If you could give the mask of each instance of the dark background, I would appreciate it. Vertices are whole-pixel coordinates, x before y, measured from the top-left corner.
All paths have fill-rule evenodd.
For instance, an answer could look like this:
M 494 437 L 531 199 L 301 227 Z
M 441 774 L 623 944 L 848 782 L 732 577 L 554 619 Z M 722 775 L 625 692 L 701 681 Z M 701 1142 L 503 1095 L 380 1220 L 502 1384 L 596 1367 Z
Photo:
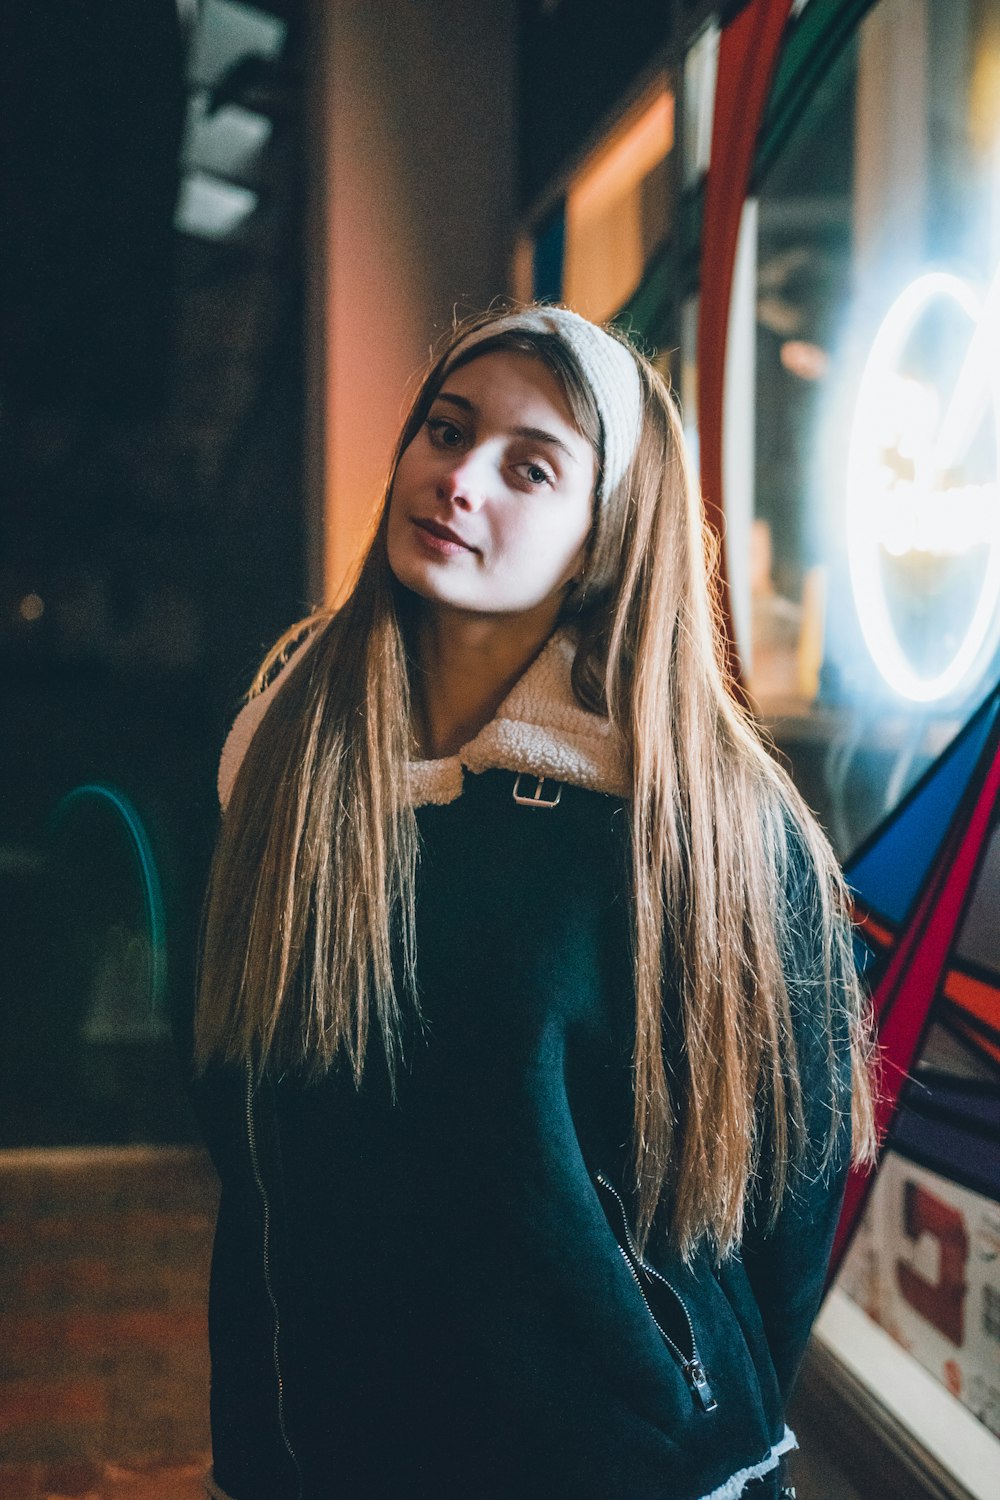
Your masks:
M 76 4 L 30 0 L 7 14 L 0 88 L 4 109 L 0 194 L 0 666 L 5 686 L 0 728 L 0 922 L 0 1145 L 183 1139 L 191 1132 L 169 1037 L 169 1018 L 190 1012 L 195 938 L 205 874 L 217 823 L 214 776 L 220 742 L 264 648 L 309 602 L 304 596 L 302 18 L 297 0 L 257 6 L 282 24 L 268 55 L 236 50 L 213 80 L 191 75 L 199 58 L 198 11 L 182 22 L 175 0 L 95 0 Z M 254 192 L 254 209 L 227 235 L 213 239 L 174 225 L 191 151 L 191 101 L 212 111 L 232 103 L 270 121 L 270 136 L 253 160 L 234 164 L 231 181 Z
M 0 167 L 0 663 L 6 694 L 0 724 L 0 1146 L 186 1140 L 193 1134 L 171 1027 L 183 1038 L 190 1019 L 200 905 L 218 818 L 214 780 L 220 744 L 264 650 L 316 601 L 308 597 L 305 413 L 306 103 L 312 64 L 308 0 L 200 5 L 197 0 L 24 0 L 7 15 L 0 70 L 4 115 Z M 518 201 L 528 223 L 626 99 L 714 7 L 705 0 L 519 0 L 516 11 Z M 235 108 L 267 125 L 267 139 L 253 153 L 210 164 L 213 180 L 253 205 L 223 232 L 194 228 L 185 204 L 205 172 L 196 125 Z

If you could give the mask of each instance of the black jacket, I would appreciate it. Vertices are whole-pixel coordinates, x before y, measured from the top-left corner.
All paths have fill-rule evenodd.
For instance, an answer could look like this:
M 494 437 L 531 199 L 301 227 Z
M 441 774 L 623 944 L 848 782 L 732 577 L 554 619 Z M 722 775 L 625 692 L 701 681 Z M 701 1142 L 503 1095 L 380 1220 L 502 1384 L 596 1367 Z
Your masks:
M 418 962 L 424 1029 L 413 1025 L 393 1104 L 377 1041 L 360 1090 L 338 1069 L 317 1085 L 270 1079 L 252 1091 L 238 1072 L 211 1070 L 196 1087 L 202 1122 L 223 1184 L 210 1292 L 214 1482 L 235 1500 L 324 1500 L 328 1497 L 458 1500 L 736 1500 L 748 1479 L 763 1475 L 759 1494 L 776 1493 L 778 1456 L 795 1442 L 784 1426 L 784 1403 L 818 1305 L 846 1170 L 847 1131 L 829 1171 L 798 1173 L 773 1233 L 752 1220 L 741 1253 L 715 1268 L 707 1251 L 690 1265 L 653 1248 L 642 1265 L 631 1242 L 628 1182 L 634 1006 L 627 903 L 628 810 L 621 798 L 567 784 L 553 809 L 514 801 L 515 774 L 499 768 L 468 776 L 456 801 L 419 807 Z M 829 1093 L 828 1041 L 813 1024 L 805 987 L 792 997 L 808 1119 L 817 1141 L 825 1139 Z M 848 1090 L 846 1039 L 837 1040 L 843 1092 Z M 811 900 L 804 881 L 790 899 Z

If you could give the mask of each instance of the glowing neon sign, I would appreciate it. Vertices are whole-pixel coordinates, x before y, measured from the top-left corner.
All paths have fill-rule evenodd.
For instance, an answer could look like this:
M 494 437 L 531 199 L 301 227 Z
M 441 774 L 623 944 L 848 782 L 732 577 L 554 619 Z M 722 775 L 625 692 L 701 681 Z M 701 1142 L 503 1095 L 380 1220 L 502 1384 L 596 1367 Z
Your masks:
M 1000 434 L 1000 271 L 983 301 L 969 283 L 949 273 L 932 272 L 918 278 L 896 299 L 876 335 L 863 373 L 855 409 L 848 460 L 847 533 L 850 570 L 860 625 L 869 651 L 882 676 L 898 693 L 914 701 L 930 702 L 949 697 L 971 684 L 996 646 L 1000 631 L 1000 491 L 997 480 Z M 944 666 L 930 675 L 920 672 L 906 653 L 893 620 L 887 595 L 884 557 L 962 558 L 977 549 L 983 549 L 985 559 L 981 582 L 967 625 Z M 930 309 L 943 304 L 972 329 L 967 351 L 947 405 L 937 389 L 902 373 L 908 341 Z M 959 483 L 962 464 L 981 432 L 983 420 L 992 411 L 991 480 L 986 483 Z

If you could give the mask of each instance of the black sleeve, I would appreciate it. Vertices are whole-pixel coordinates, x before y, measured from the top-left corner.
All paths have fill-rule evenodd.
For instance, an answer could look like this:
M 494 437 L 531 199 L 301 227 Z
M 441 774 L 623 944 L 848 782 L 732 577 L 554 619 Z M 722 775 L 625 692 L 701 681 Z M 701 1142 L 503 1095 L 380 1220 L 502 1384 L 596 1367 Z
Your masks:
M 256 1158 L 250 1150 L 247 1128 L 247 1074 L 234 1067 L 212 1065 L 194 1084 L 193 1095 L 200 1123 L 222 1186 L 213 1253 L 209 1302 L 209 1340 L 211 1359 L 210 1407 L 214 1478 L 219 1487 L 240 1500 L 291 1500 L 300 1490 L 296 1450 L 285 1426 L 278 1360 L 286 1377 L 295 1364 L 287 1320 L 277 1321 L 278 1302 L 286 1309 L 287 1252 L 283 1232 L 285 1216 L 269 1087 L 263 1086 L 257 1096 Z M 264 1206 L 265 1181 L 269 1208 Z
M 822 1299 L 825 1277 L 849 1169 L 851 1142 L 851 1058 L 849 1001 L 844 973 L 826 970 L 818 923 L 819 895 L 816 873 L 800 842 L 791 841 L 788 888 L 790 940 L 785 962 L 807 1137 L 802 1158 L 788 1165 L 787 1185 L 776 1222 L 769 1229 L 769 1190 L 772 1154 L 765 1134 L 762 1172 L 742 1249 L 743 1263 L 760 1308 L 782 1397 L 787 1400 Z M 837 1120 L 831 1148 L 831 1111 Z

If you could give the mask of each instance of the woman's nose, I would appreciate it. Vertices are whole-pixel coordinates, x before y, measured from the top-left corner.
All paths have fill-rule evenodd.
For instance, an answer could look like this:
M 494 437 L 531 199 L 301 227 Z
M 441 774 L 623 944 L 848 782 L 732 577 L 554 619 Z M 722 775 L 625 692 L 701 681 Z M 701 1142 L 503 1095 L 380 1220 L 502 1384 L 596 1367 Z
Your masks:
M 486 494 L 488 477 L 483 456 L 472 451 L 456 456 L 454 461 L 442 475 L 438 483 L 438 497 L 466 510 L 476 510 L 482 504 Z

